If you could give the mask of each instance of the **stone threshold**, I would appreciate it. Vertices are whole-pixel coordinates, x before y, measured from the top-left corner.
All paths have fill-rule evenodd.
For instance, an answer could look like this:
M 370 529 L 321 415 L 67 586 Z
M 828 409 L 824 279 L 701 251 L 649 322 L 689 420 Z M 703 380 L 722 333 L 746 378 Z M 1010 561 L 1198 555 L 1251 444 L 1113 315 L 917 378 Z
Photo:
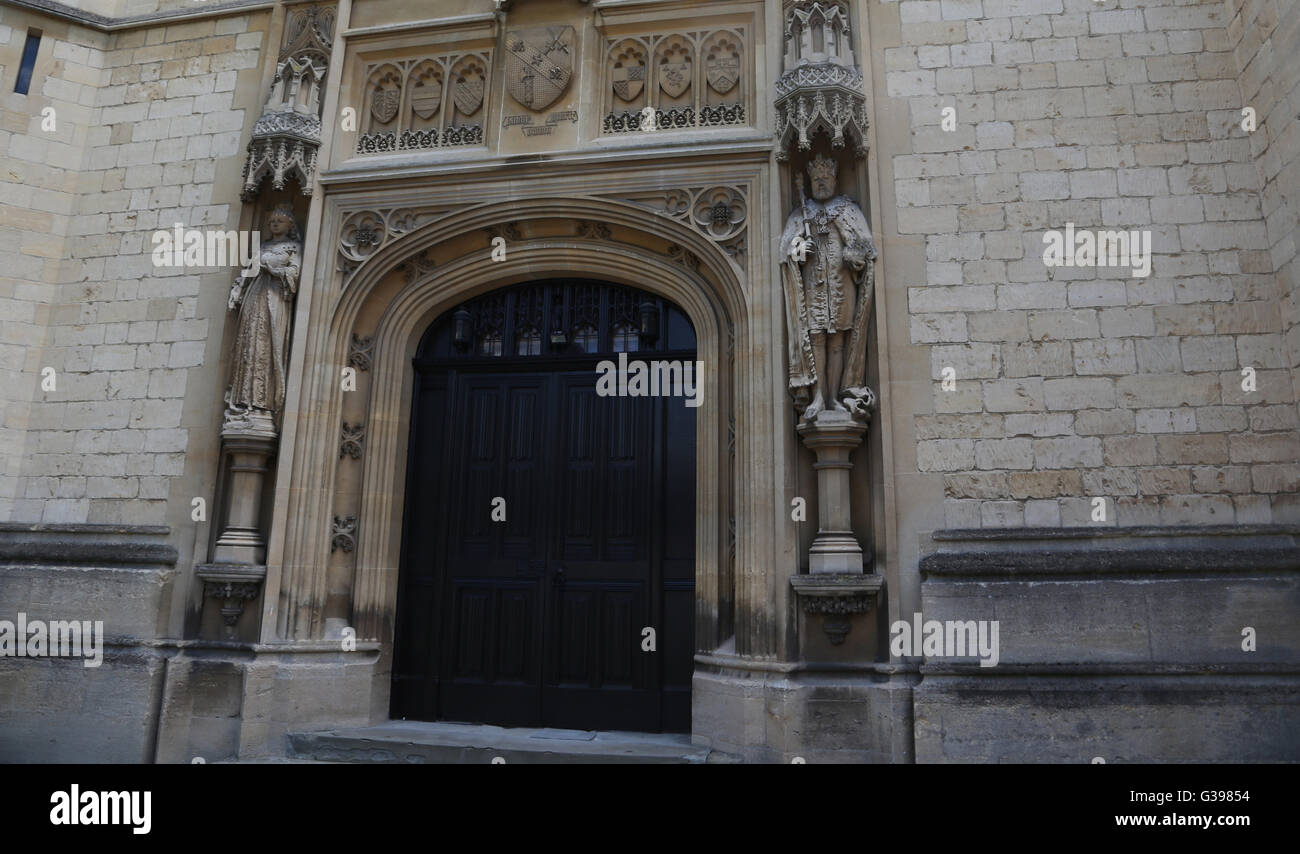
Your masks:
M 523 727 L 511 728 L 490 725 L 441 722 L 391 721 L 377 725 L 318 732 L 289 733 L 289 761 L 404 764 L 491 764 L 498 756 L 508 764 L 702 764 L 709 760 L 710 748 L 693 744 L 688 734 L 589 731 Z

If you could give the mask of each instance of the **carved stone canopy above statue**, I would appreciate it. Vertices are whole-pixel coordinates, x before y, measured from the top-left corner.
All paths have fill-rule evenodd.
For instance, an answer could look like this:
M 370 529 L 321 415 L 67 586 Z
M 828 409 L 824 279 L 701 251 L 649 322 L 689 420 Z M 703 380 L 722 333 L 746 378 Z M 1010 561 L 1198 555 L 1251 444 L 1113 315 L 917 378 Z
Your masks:
M 844 0 L 794 0 L 787 6 L 785 22 L 786 53 L 783 58 L 783 74 L 775 83 L 776 128 L 780 141 L 778 159 L 787 160 L 792 144 L 802 151 L 810 151 L 813 136 L 820 131 L 826 133 L 834 148 L 841 148 L 851 139 L 856 156 L 866 156 L 868 123 L 863 77 L 856 65 L 852 48 L 849 7 Z
M 271 177 L 273 189 L 284 190 L 286 178 L 295 177 L 303 194 L 310 195 L 321 137 L 321 92 L 331 52 L 336 13 L 332 6 L 307 6 L 294 9 L 289 13 L 272 88 L 261 115 L 255 124 L 243 170 L 242 198 L 247 201 L 254 197 L 264 178 Z

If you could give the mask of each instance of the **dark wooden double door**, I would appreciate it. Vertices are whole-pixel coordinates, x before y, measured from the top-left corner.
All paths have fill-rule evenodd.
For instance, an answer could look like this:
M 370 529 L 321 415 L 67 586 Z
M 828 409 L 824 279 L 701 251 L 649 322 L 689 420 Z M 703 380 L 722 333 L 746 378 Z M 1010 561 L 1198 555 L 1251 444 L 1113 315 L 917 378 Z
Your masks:
M 512 347 L 519 334 L 506 323 L 485 348 L 472 338 L 463 357 L 432 340 L 433 358 L 419 361 L 394 672 L 393 717 L 603 730 L 689 731 L 693 636 L 695 411 L 676 398 L 598 396 L 596 362 L 609 356 L 612 322 L 605 316 L 581 348 Z M 628 356 L 648 359 L 669 357 L 653 350 Z M 653 336 L 662 351 L 671 342 Z M 563 283 L 547 286 L 565 295 Z

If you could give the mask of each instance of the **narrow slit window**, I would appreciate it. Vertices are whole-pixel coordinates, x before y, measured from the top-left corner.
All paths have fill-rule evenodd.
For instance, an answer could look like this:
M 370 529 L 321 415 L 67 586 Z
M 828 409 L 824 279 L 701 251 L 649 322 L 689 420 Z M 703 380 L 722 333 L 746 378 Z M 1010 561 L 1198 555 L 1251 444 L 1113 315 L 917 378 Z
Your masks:
M 14 92 L 25 96 L 28 92 L 41 38 L 41 31 L 29 30 L 27 36 L 16 80 Z

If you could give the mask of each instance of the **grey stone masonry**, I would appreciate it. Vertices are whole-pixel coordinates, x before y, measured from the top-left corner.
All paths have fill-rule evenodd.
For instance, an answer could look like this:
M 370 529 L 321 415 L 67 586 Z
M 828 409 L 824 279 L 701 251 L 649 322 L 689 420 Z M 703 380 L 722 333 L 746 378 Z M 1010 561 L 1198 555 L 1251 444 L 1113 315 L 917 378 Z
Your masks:
M 1117 525 L 1293 522 L 1300 518 L 1300 425 L 1296 389 L 1300 356 L 1300 318 L 1295 275 L 1300 165 L 1299 89 L 1300 4 L 1263 0 L 883 0 L 878 14 L 895 15 L 903 46 L 885 49 L 886 94 L 910 121 L 911 151 L 890 157 L 897 231 L 924 249 L 907 288 L 911 343 L 929 349 L 933 413 L 916 415 L 918 471 L 943 473 L 947 526 Z M 1150 241 L 1149 271 L 1131 256 L 1067 266 L 1046 263 L 1046 233 L 1121 232 Z M 1045 475 L 1031 490 L 1012 487 L 1020 472 Z M 987 438 L 969 435 L 974 418 Z M 956 373 L 945 389 L 944 368 Z
M 189 498 L 169 504 L 170 492 L 185 471 L 196 411 L 206 417 L 219 394 L 198 405 L 216 380 L 210 339 L 221 334 L 223 317 L 213 318 L 200 296 L 228 290 L 230 268 L 155 266 L 151 236 L 158 230 L 239 228 L 238 177 L 245 126 L 256 118 L 259 81 L 263 32 L 250 31 L 251 15 L 215 16 L 107 32 L 0 6 L 0 66 L 16 67 L 30 22 L 39 18 L 43 34 L 29 94 L 0 94 L 0 196 L 0 250 L 6 259 L 0 303 L 0 521 L 151 524 L 188 518 Z M 82 10 L 129 15 L 181 10 L 186 3 L 79 4 Z

